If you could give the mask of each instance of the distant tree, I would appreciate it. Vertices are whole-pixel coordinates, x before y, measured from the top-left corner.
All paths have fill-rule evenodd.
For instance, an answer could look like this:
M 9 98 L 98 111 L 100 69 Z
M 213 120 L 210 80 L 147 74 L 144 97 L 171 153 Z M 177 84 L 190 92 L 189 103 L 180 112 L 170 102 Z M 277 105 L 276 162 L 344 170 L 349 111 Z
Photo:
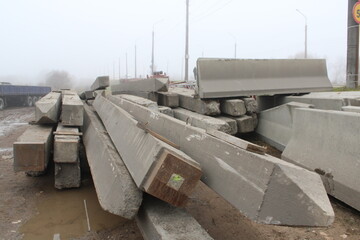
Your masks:
M 69 73 L 65 71 L 63 71 L 53 70 L 46 75 L 45 84 L 46 85 L 52 87 L 52 90 L 69 89 L 71 89 L 73 86 L 73 80 Z

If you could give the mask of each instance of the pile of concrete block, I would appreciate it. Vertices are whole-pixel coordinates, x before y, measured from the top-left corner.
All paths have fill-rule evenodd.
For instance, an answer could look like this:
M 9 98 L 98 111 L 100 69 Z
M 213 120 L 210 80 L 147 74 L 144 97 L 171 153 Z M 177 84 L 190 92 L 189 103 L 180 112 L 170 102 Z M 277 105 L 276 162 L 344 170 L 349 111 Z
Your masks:
M 86 101 L 95 99 L 95 98 L 97 91 L 99 91 L 104 90 L 110 86 L 110 81 L 109 76 L 99 76 L 99 78 L 98 76 L 92 85 L 91 85 L 90 89 L 85 91 L 80 94 L 80 98 L 83 100 L 87 100 Z

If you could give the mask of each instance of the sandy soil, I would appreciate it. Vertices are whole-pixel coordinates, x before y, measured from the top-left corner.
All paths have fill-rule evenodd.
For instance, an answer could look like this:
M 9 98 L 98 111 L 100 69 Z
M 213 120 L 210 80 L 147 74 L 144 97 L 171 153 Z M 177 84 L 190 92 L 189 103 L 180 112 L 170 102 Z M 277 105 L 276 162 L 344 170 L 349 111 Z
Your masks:
M 60 234 L 62 240 L 67 239 L 79 239 L 84 240 L 97 239 L 124 239 L 139 240 L 143 239 L 134 221 L 130 221 L 106 212 L 100 208 L 92 182 L 91 176 L 84 174 L 81 188 L 62 191 L 53 189 L 53 175 L 51 171 L 46 175 L 38 178 L 28 177 L 23 173 L 14 173 L 12 167 L 13 157 L 12 144 L 16 139 L 27 127 L 26 122 L 32 121 L 34 108 L 12 108 L 0 112 L 0 236 L 0 240 L 31 239 L 39 240 L 44 239 L 53 239 L 54 234 Z M 240 239 L 253 240 L 257 239 L 304 240 L 332 240 L 343 239 L 360 240 L 360 213 L 331 198 L 336 215 L 335 223 L 329 228 L 317 228 L 273 226 L 258 224 L 247 219 L 218 195 L 201 183 L 197 188 L 187 204 L 186 208 L 208 232 L 215 239 Z M 87 224 L 83 201 L 86 200 L 90 220 L 91 232 L 87 231 Z M 274 150 L 271 150 L 271 154 L 280 154 Z

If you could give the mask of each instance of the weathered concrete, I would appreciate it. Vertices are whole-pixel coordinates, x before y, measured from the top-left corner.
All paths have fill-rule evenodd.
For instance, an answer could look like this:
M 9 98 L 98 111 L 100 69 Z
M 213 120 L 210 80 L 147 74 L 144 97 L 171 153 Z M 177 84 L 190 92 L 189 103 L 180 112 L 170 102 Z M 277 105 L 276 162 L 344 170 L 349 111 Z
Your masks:
M 105 210 L 116 215 L 118 215 L 128 219 L 133 219 L 137 213 L 142 201 L 142 192 L 137 187 L 113 143 L 107 133 L 105 128 L 92 108 L 84 104 L 84 114 L 83 141 L 86 149 L 86 153 L 96 191 L 101 207 Z
M 198 163 L 193 160 L 181 151 L 158 139 L 137 126 L 138 122 L 134 120 L 132 116 L 102 96 L 97 96 L 93 104 L 113 142 L 127 167 L 137 186 L 148 193 L 176 206 L 182 206 L 187 200 L 192 191 L 195 187 L 201 176 L 201 171 Z M 127 101 L 124 99 L 115 98 L 121 101 Z
M 110 83 L 109 78 L 109 76 L 100 76 L 99 78 L 98 76 L 92 85 L 90 89 L 93 91 L 98 90 L 104 89 L 108 87 L 109 87 Z
M 255 119 L 251 116 L 245 115 L 240 117 L 234 118 L 236 120 L 238 129 L 238 133 L 247 133 L 252 132 L 255 130 L 256 124 L 256 119 Z
M 232 130 L 228 123 L 225 121 L 218 118 L 216 118 L 204 115 L 184 109 L 180 108 L 175 108 L 177 109 L 173 109 L 174 115 L 174 117 L 178 119 L 183 121 L 192 126 L 198 127 L 206 130 L 210 128 L 218 130 L 226 133 L 230 133 Z
M 59 120 L 60 111 L 61 103 L 61 93 L 59 92 L 50 92 L 45 96 L 35 103 L 35 122 L 42 124 L 53 124 L 58 122 Z
M 84 92 L 85 100 L 91 100 L 95 98 L 95 94 L 94 91 L 86 91 Z
M 113 96 L 106 96 L 111 101 L 133 115 L 136 120 L 147 123 L 147 127 L 178 145 L 180 149 L 200 163 L 202 167 L 203 175 L 202 180 L 206 184 L 229 202 L 246 216 L 255 221 L 273 224 L 325 226 L 331 224 L 334 219 L 334 214 L 319 176 L 311 172 L 268 155 L 256 154 L 230 143 L 209 135 L 202 129 L 190 126 L 181 121 Z M 280 196 L 276 203 L 268 200 L 267 194 Z M 276 191 L 274 187 L 269 188 L 275 182 L 280 186 Z M 266 206 L 267 217 L 263 213 L 263 206 Z M 309 179 L 310 183 L 302 179 Z M 281 178 L 285 181 L 277 181 Z
M 216 115 L 220 114 L 220 104 L 218 100 L 202 100 L 199 98 L 194 97 L 195 93 L 194 90 L 187 89 L 183 88 L 175 88 L 170 90 L 173 92 L 179 95 L 179 106 L 186 109 L 205 115 Z
M 220 101 L 220 106 L 221 112 L 232 116 L 240 116 L 246 114 L 246 110 L 244 101 L 239 99 L 227 99 L 229 100 L 224 100 Z
M 116 95 L 121 94 L 131 95 L 136 96 L 150 100 L 156 102 L 158 102 L 158 93 L 156 92 L 146 92 L 136 91 L 138 92 L 132 91 L 128 91 L 116 92 L 112 91 L 112 94 Z
M 282 155 L 283 159 L 290 161 L 322 175 L 324 183 L 329 194 L 357 209 L 360 210 L 360 180 L 359 176 L 360 168 L 360 150 L 359 146 L 360 138 L 360 114 L 337 111 L 330 111 L 298 108 L 294 110 L 293 125 L 293 132 L 292 137 Z
M 159 106 L 158 108 L 159 112 L 160 112 L 169 116 L 174 117 L 174 113 L 172 109 L 169 107 L 163 106 Z
M 61 123 L 65 126 L 82 126 L 83 124 L 83 102 L 82 102 L 77 94 L 70 94 L 73 92 L 69 92 L 69 94 L 63 94 L 62 102 Z
M 322 59 L 229 59 L 197 59 L 198 83 L 198 93 L 201 99 L 262 95 L 301 93 L 320 91 L 328 91 L 332 89 L 332 85 L 327 75 L 326 60 Z
M 55 182 L 54 184 L 55 188 L 59 189 L 76 188 L 80 187 L 81 183 L 81 176 L 80 161 L 79 159 L 74 163 L 55 163 L 55 170 L 54 174 Z
M 249 114 L 256 113 L 260 112 L 258 110 L 258 105 L 257 101 L 253 98 L 244 98 L 241 100 L 243 100 L 245 105 L 246 111 Z
M 78 136 L 79 132 L 78 128 L 74 127 L 64 127 L 63 125 L 59 124 L 55 132 L 60 134 L 55 135 L 54 140 L 54 162 L 59 163 L 75 163 L 78 161 L 79 155 L 79 147 L 80 137 Z
M 238 129 L 237 122 L 235 119 L 229 117 L 223 116 L 216 116 L 216 118 L 222 121 L 225 121 L 230 127 L 230 132 L 229 130 L 228 134 L 233 135 L 237 134 L 238 133 Z
M 140 105 L 156 111 L 158 111 L 158 106 L 157 102 L 152 101 L 148 99 L 137 96 L 124 94 L 120 94 L 122 95 L 117 95 L 117 96 L 132 102 L 136 103 Z
M 139 213 L 136 218 L 137 224 L 145 240 L 185 240 L 189 239 L 204 240 L 208 240 L 213 239 L 209 235 L 193 217 L 183 209 L 176 208 L 149 196 L 147 196 L 143 204 Z
M 155 78 L 152 78 L 148 79 L 123 79 L 116 81 L 112 81 L 111 84 L 111 89 L 113 93 L 134 92 L 164 92 L 168 91 L 168 87 L 169 83 L 168 79 L 162 78 L 157 79 Z
M 259 123 L 256 129 L 256 133 L 259 135 L 262 140 L 281 151 L 283 151 L 290 140 L 292 133 L 293 119 L 294 109 L 299 108 L 312 108 L 313 105 L 295 102 L 291 102 L 286 104 L 273 108 L 260 112 L 259 117 Z
M 342 111 L 349 112 L 360 113 L 360 107 L 358 106 L 344 106 L 343 108 L 342 106 Z
M 52 149 L 52 127 L 50 126 L 32 125 L 15 141 L 13 145 L 14 159 L 14 172 L 21 171 L 38 172 L 45 171 L 47 167 L 50 157 L 50 153 Z
M 158 92 L 158 104 L 163 106 L 172 107 L 178 107 L 179 105 L 179 98 L 178 94 L 170 92 Z

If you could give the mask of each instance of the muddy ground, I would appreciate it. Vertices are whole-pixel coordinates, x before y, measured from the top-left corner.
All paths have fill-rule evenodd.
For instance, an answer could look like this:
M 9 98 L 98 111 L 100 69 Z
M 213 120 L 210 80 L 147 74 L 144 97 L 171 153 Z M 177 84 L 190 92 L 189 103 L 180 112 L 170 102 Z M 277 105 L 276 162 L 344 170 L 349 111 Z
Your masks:
M 14 173 L 12 165 L 13 161 L 12 144 L 23 131 L 28 127 L 27 122 L 33 119 L 34 108 L 12 108 L 0 112 L 0 232 L 0 240 L 24 239 L 45 240 L 53 239 L 54 234 L 60 234 L 62 240 L 67 239 L 79 239 L 84 240 L 97 239 L 123 239 L 138 240 L 143 239 L 134 221 L 130 221 L 103 211 L 99 205 L 90 175 L 85 173 L 83 176 L 81 188 L 60 191 L 53 188 L 54 181 L 52 173 L 36 178 L 28 177 L 23 173 Z M 203 184 L 199 184 L 186 207 L 187 211 L 191 213 L 213 238 L 219 240 L 256 240 L 274 239 L 287 240 L 329 240 L 343 239 L 360 240 L 360 213 L 341 203 L 331 198 L 336 217 L 334 224 L 329 228 L 289 227 L 264 225 L 251 222 L 242 215 L 219 196 Z M 84 205 L 85 199 L 89 215 L 91 231 L 88 230 Z M 271 152 L 276 155 L 276 151 Z

